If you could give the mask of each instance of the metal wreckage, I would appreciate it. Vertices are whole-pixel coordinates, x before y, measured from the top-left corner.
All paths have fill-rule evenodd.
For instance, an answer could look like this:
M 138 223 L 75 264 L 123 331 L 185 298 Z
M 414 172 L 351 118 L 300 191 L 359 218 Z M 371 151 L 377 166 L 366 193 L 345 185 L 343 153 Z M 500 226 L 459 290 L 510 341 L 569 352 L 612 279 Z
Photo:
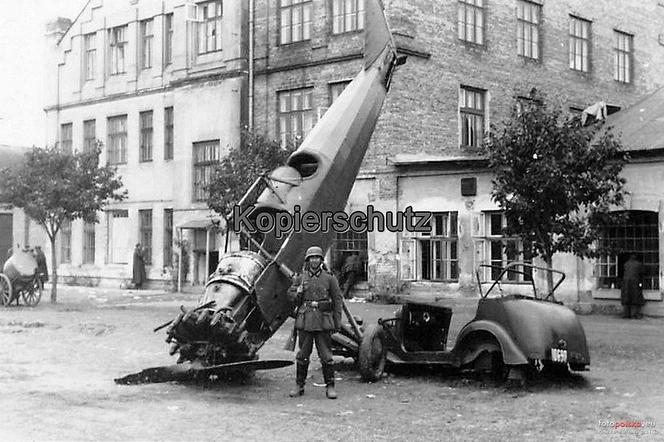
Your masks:
M 563 273 L 525 263 L 512 263 L 505 268 L 477 269 L 480 296 L 475 317 L 459 331 L 454 346 L 448 351 L 447 341 L 452 315 L 452 309 L 436 303 L 407 302 L 390 318 L 365 326 L 343 306 L 347 321 L 332 337 L 334 354 L 355 358 L 363 380 L 376 381 L 387 365 L 421 365 L 473 370 L 503 379 L 510 377 L 520 379 L 545 367 L 585 370 L 590 361 L 584 330 L 574 312 L 556 300 L 553 293 L 565 277 Z M 305 250 L 314 244 L 328 250 L 332 241 L 331 232 L 320 230 L 313 232 L 292 231 L 284 237 L 274 231 L 255 235 L 241 228 L 241 233 L 256 251 L 245 250 L 223 254 L 216 270 L 208 279 L 205 291 L 197 307 L 188 311 L 183 308 L 176 318 L 158 327 L 154 331 L 165 328 L 171 355 L 178 353 L 177 363 L 171 366 L 153 367 L 114 380 L 121 385 L 178 380 L 204 379 L 231 371 L 251 371 L 292 365 L 292 361 L 259 359 L 257 352 L 295 311 L 287 293 L 295 274 L 293 270 L 302 268 Z M 406 60 L 398 55 L 379 0 L 368 0 L 366 4 L 364 66 L 288 160 L 287 164 L 258 179 L 239 202 L 240 213 L 252 206 L 251 216 L 255 219 L 261 214 L 292 214 L 296 211 L 320 213 L 343 211 L 359 170 L 396 68 Z M 521 273 L 532 284 L 532 296 L 504 293 L 500 280 Z M 560 277 L 549 293 L 537 293 L 532 271 L 552 272 Z M 488 291 L 483 292 L 480 271 L 498 275 Z
M 217 269 L 208 279 L 204 295 L 195 309 L 181 313 L 165 327 L 172 354 L 179 353 L 178 365 L 153 368 L 115 380 L 120 383 L 154 382 L 217 373 L 227 369 L 244 368 L 250 370 L 289 365 L 292 361 L 259 361 L 256 353 L 293 313 L 293 306 L 287 295 L 295 269 L 301 269 L 305 250 L 314 244 L 328 250 L 332 241 L 331 232 L 294 232 L 280 239 L 272 233 L 254 235 L 241 231 L 258 251 L 247 250 L 229 253 L 220 258 Z M 395 69 L 405 58 L 397 53 L 379 0 L 367 1 L 364 58 L 364 66 L 288 160 L 287 165 L 277 168 L 268 177 L 258 179 L 239 203 L 239 207 L 253 206 L 252 218 L 262 213 L 292 212 L 297 204 L 303 212 L 343 211 L 376 124 Z

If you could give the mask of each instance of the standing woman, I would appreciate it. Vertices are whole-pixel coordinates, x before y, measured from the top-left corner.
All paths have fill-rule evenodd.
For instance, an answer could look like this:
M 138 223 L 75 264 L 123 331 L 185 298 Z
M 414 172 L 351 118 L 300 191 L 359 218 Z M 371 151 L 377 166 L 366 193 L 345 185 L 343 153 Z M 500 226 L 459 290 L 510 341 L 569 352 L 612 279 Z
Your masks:
M 133 275 L 132 280 L 133 284 L 136 289 L 141 289 L 143 284 L 146 280 L 146 275 L 144 257 L 144 252 L 139 242 L 135 247 L 133 257 L 133 267 L 132 265 Z

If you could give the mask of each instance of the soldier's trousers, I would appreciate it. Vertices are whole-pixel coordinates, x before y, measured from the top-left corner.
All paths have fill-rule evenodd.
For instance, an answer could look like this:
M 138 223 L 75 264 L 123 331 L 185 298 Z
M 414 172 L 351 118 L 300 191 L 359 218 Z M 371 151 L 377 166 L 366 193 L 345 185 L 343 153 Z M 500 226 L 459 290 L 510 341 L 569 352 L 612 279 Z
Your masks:
M 333 363 L 331 332 L 329 331 L 309 331 L 299 330 L 298 335 L 299 351 L 297 352 L 296 359 L 299 364 L 308 364 L 313 348 L 314 342 L 322 365 L 328 365 Z

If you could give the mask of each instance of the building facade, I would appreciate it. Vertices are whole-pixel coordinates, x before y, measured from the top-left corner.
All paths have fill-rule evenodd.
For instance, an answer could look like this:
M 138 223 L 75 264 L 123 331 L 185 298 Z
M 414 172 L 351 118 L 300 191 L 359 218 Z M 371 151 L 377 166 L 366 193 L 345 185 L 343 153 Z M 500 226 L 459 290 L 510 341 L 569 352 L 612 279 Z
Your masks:
M 246 124 L 247 68 L 247 10 L 245 2 L 204 1 L 193 4 L 180 1 L 132 1 L 92 0 L 73 23 L 55 22 L 49 34 L 51 48 L 50 95 L 45 109 L 48 129 L 47 144 L 57 143 L 65 150 L 81 150 L 100 143 L 103 148 L 102 161 L 115 165 L 129 194 L 127 200 L 108 207 L 96 225 L 85 225 L 80 219 L 66 224 L 60 234 L 59 245 L 60 275 L 79 283 L 113 283 L 130 278 L 134 244 L 141 243 L 147 250 L 148 279 L 155 281 L 170 279 L 163 269 L 176 266 L 180 228 L 188 265 L 182 270 L 192 282 L 204 281 L 209 271 L 204 266 L 216 267 L 216 253 L 206 259 L 207 231 L 212 219 L 206 204 L 205 186 L 209 182 L 213 166 L 229 148 L 239 142 L 241 128 Z M 214 251 L 217 234 L 212 234 L 210 246 Z
M 364 287 L 376 293 L 417 292 L 475 296 L 474 271 L 479 263 L 504 264 L 513 259 L 505 245 L 519 240 L 500 236 L 504 218 L 490 198 L 491 177 L 477 152 L 483 133 L 507 117 L 514 98 L 526 98 L 534 87 L 573 114 L 603 100 L 610 112 L 633 105 L 645 94 L 664 86 L 660 73 L 664 70 L 664 7 L 657 0 L 616 2 L 497 0 L 383 0 L 398 49 L 410 58 L 396 75 L 346 210 L 366 211 L 367 204 L 384 213 L 413 209 L 433 212 L 433 234 L 426 236 L 374 231 L 339 235 L 328 260 L 339 271 L 348 255 L 358 253 L 364 264 Z M 93 0 L 56 46 L 57 92 L 47 107 L 51 142 L 58 140 L 64 148 L 83 148 L 93 138 L 103 142 L 107 161 L 117 162 L 130 198 L 109 208 L 94 233 L 96 247 L 90 273 L 122 276 L 121 268 L 133 243 L 152 240 L 153 264 L 150 277 L 159 280 L 170 235 L 165 227 L 194 225 L 209 214 L 203 202 L 196 201 L 197 173 L 207 176 L 198 166 L 216 160 L 228 145 L 238 142 L 241 126 L 283 141 L 302 139 L 361 68 L 365 0 L 238 0 L 212 1 Z M 618 256 L 598 263 L 559 255 L 553 262 L 569 274 L 561 290 L 564 301 L 575 303 L 615 289 L 617 282 L 601 275 L 621 271 Z M 61 269 L 74 275 L 84 273 L 85 225 L 71 225 L 72 257 Z M 636 204 L 643 186 L 634 186 L 631 210 L 660 214 L 658 206 Z M 659 276 L 653 278 L 648 298 L 661 300 Z M 649 266 L 660 275 L 662 259 L 650 249 L 644 251 L 658 260 Z M 206 273 L 192 253 L 192 272 Z M 636 224 L 651 224 L 647 213 Z M 170 120 L 173 143 L 166 142 Z M 196 242 L 196 231 L 189 231 L 189 242 Z M 165 152 L 173 146 L 172 160 Z
M 410 58 L 397 72 L 346 210 L 366 212 L 367 204 L 382 212 L 406 211 L 406 207 L 433 212 L 432 235 L 422 236 L 384 231 L 340 235 L 329 259 L 334 269 L 340 269 L 346 255 L 357 251 L 364 261 L 367 287 L 375 293 L 425 293 L 440 296 L 476 296 L 475 270 L 480 263 L 503 264 L 521 257 L 508 253 L 510 243 L 518 247 L 518 239 L 501 237 L 505 219 L 490 198 L 491 177 L 477 152 L 483 133 L 508 116 L 514 99 L 525 98 L 534 87 L 572 114 L 604 100 L 610 113 L 635 103 L 642 95 L 664 85 L 660 73 L 664 67 L 664 38 L 661 26 L 664 10 L 660 2 L 599 2 L 501 1 L 469 0 L 451 1 L 385 0 L 386 13 L 399 50 Z M 364 1 L 298 1 L 256 0 L 255 13 L 254 125 L 274 138 L 302 137 L 361 67 L 363 16 Z M 568 277 L 559 292 L 565 302 L 578 303 L 617 296 L 617 284 L 600 275 L 602 271 L 621 272 L 622 257 L 607 258 L 600 263 L 561 255 L 554 260 L 554 266 L 564 269 Z M 646 298 L 660 301 L 659 262 L 651 263 L 653 275 Z M 628 186 L 634 195 L 646 190 L 632 180 Z M 640 251 L 651 257 L 657 255 L 650 249 Z M 629 167 L 625 172 L 628 179 L 634 176 Z M 513 290 L 522 286 L 517 277 Z M 657 206 L 647 208 L 657 216 Z M 650 245 L 656 252 L 661 246 Z

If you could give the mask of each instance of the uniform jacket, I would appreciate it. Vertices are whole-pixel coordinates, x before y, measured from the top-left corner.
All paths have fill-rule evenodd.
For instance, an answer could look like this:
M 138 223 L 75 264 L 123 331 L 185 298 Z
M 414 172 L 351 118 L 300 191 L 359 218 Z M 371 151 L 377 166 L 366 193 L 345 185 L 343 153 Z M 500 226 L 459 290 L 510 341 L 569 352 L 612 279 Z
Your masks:
M 295 325 L 298 330 L 311 331 L 332 331 L 340 328 L 342 311 L 342 295 L 336 277 L 319 267 L 315 272 L 308 270 L 302 275 L 294 280 L 290 292 L 298 306 Z M 301 294 L 296 295 L 296 290 L 302 284 L 303 290 Z M 318 306 L 313 305 L 313 301 L 318 302 L 325 301 Z

